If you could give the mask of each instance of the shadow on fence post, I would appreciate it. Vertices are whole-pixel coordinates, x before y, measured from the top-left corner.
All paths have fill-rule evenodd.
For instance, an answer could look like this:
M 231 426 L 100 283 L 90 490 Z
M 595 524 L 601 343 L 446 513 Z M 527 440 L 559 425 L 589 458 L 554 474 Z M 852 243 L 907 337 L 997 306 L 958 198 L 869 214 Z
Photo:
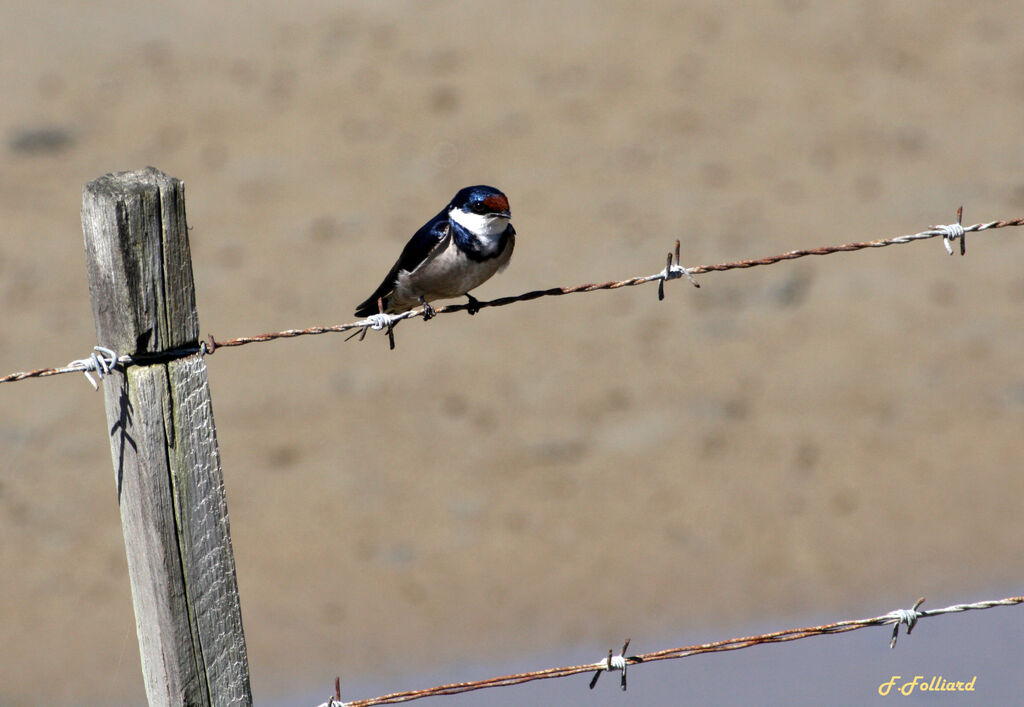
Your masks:
M 197 705 L 252 704 L 251 690 L 224 489 L 205 362 L 199 354 L 169 361 L 128 367 L 104 378 L 106 413 L 136 619 L 144 681 L 150 705 Z M 122 354 L 145 355 L 196 344 L 199 332 L 185 213 L 183 183 L 152 168 L 105 176 L 85 185 L 82 213 L 90 290 L 98 343 Z

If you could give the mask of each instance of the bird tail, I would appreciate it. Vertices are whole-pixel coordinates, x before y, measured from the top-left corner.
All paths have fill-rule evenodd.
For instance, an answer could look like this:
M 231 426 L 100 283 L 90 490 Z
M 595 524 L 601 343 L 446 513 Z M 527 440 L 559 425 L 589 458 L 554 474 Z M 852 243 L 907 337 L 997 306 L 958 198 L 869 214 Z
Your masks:
M 354 313 L 356 317 L 364 318 L 379 313 L 378 299 L 383 299 L 383 311 L 388 312 L 390 288 L 389 284 L 386 280 L 370 297 L 357 306 Z
M 373 297 L 366 300 L 357 307 L 354 313 L 356 317 L 365 318 L 370 316 L 379 312 L 377 300 L 377 297 Z M 385 297 L 384 302 L 384 309 L 387 310 L 387 301 Z

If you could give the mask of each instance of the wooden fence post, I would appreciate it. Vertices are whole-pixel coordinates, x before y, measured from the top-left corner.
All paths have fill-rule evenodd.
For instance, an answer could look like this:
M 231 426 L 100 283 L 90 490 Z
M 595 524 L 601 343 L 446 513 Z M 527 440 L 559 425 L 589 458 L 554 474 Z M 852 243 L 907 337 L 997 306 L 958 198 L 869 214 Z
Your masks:
M 199 354 L 162 362 L 132 366 L 104 378 L 106 413 L 131 585 L 145 686 L 150 705 L 219 705 L 252 703 L 250 683 L 224 489 L 205 362 Z M 120 354 L 149 355 L 197 344 L 199 331 L 185 213 L 183 183 L 152 168 L 107 175 L 85 185 L 82 214 L 90 291 L 98 342 Z

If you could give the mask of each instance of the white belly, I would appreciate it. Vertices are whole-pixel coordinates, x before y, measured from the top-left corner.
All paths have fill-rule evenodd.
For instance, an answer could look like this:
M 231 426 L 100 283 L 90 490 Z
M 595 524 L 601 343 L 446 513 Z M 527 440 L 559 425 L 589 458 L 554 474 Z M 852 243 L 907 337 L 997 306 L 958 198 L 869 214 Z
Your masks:
M 450 241 L 446 249 L 412 272 L 400 271 L 392 294 L 389 300 L 389 309 L 398 312 L 412 308 L 420 304 L 420 296 L 427 301 L 459 297 L 482 284 L 507 264 L 511 254 L 511 247 L 507 247 L 500 256 L 482 261 L 471 260 L 455 245 L 454 241 Z

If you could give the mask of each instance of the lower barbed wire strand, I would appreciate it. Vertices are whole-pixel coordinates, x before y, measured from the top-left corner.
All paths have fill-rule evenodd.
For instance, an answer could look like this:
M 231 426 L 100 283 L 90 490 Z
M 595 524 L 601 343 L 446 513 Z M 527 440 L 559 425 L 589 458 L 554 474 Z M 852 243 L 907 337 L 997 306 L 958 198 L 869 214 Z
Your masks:
M 766 634 L 728 639 L 720 641 L 627 656 L 623 654 L 604 658 L 597 662 L 572 666 L 545 669 L 467 682 L 452 683 L 433 687 L 392 693 L 372 698 L 344 702 L 345 707 L 370 707 L 374 705 L 396 704 L 434 696 L 456 694 L 494 687 L 504 687 L 539 680 L 565 677 L 597 671 L 622 670 L 627 664 L 631 665 L 684 658 L 695 655 L 731 651 L 757 646 L 848 632 L 875 626 L 899 625 L 922 619 L 956 613 L 1024 604 L 1024 596 L 1015 596 L 1002 599 L 960 604 L 932 610 L 918 610 L 924 598 L 916 602 L 913 609 L 899 609 L 871 618 L 839 621 L 818 626 L 788 629 Z M 331 707 L 330 700 L 319 707 Z

